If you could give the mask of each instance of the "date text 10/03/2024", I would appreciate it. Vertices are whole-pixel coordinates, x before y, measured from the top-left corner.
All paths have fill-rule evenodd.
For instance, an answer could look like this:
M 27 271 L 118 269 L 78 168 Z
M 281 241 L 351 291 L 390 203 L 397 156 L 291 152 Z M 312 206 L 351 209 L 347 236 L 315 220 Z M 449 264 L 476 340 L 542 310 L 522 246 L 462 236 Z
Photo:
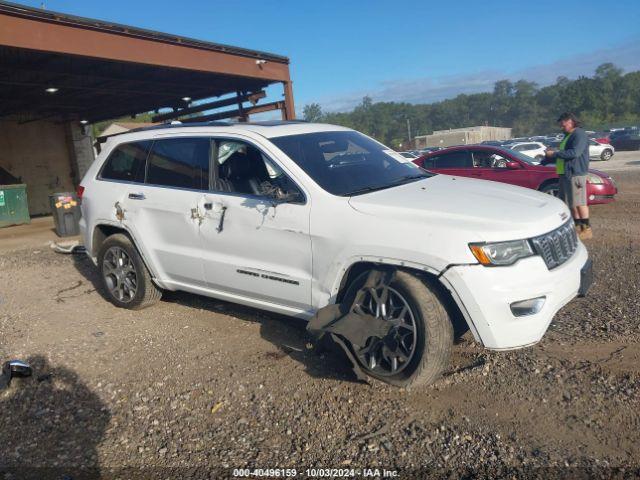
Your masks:
M 289 468 L 267 468 L 263 469 L 233 469 L 233 477 L 288 478 L 302 477 L 307 478 L 354 478 L 358 477 L 365 478 L 397 478 L 399 473 L 395 470 L 391 470 L 376 468 L 309 468 L 301 470 Z

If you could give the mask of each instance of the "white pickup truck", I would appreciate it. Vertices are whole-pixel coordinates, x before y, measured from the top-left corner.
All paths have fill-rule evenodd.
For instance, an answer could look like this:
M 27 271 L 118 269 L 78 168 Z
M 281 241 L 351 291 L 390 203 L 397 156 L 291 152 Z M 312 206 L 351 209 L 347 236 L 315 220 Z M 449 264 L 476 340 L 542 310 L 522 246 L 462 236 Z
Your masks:
M 591 266 L 586 249 L 577 238 L 567 207 L 556 198 L 528 189 L 492 182 L 435 174 L 422 170 L 400 155 L 359 132 L 337 126 L 297 122 L 215 123 L 154 127 L 108 137 L 99 156 L 81 182 L 82 210 L 81 228 L 88 254 L 99 268 L 109 300 L 121 308 L 142 308 L 159 300 L 162 290 L 183 290 L 309 320 L 310 331 L 335 339 L 346 351 L 358 371 L 396 385 L 425 384 L 436 379 L 447 365 L 454 334 L 453 321 L 464 318 L 476 341 L 491 349 L 515 349 L 540 341 L 555 313 L 577 295 L 585 293 L 591 281 Z

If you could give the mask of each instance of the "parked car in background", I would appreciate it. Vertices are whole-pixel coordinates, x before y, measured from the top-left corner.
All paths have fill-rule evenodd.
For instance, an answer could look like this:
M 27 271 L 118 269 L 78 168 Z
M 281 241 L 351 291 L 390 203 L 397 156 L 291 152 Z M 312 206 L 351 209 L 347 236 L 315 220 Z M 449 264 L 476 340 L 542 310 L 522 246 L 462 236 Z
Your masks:
M 600 143 L 594 140 L 589 140 L 589 155 L 590 159 L 596 159 L 606 161 L 610 160 L 615 153 L 615 149 L 612 145 L 608 144 Z
M 439 147 L 433 146 L 435 147 L 426 147 L 420 150 L 420 155 L 424 155 L 424 154 L 436 151 L 442 150 L 443 147 Z
M 578 238 L 567 207 L 555 198 L 508 185 L 430 174 L 364 134 L 336 125 L 290 122 L 241 123 L 205 122 L 140 130 L 109 137 L 77 189 L 82 195 L 81 227 L 87 254 L 97 267 L 105 296 L 116 306 L 136 310 L 158 302 L 164 290 L 192 292 L 311 321 L 309 330 L 338 340 L 354 364 L 354 369 L 397 386 L 429 384 L 447 368 L 454 338 L 453 319 L 465 319 L 475 339 L 490 349 L 513 349 L 539 342 L 557 311 L 576 296 L 585 294 L 591 282 L 591 265 L 586 248 Z
M 503 146 L 510 149 L 523 154 L 535 160 L 540 163 L 545 157 L 545 151 L 547 147 L 541 142 L 522 142 L 518 143 L 512 143 L 504 144 Z
M 399 154 L 408 159 L 414 159 L 419 157 L 421 155 L 417 155 L 416 153 L 408 151 L 401 151 L 403 152 L 398 152 Z
M 413 161 L 419 166 L 433 172 L 466 177 L 470 177 L 506 183 L 533 189 L 557 196 L 559 189 L 559 180 L 554 167 L 540 165 L 534 160 L 520 152 L 505 148 L 481 145 L 469 145 L 449 148 L 423 156 Z M 612 178 L 605 173 L 595 170 L 589 170 L 587 190 L 587 196 L 589 205 L 609 203 L 613 201 L 617 192 L 617 188 Z
M 636 130 L 631 130 L 629 131 L 613 132 L 610 138 L 610 144 L 617 150 L 640 150 L 640 131 Z
M 609 144 L 610 142 L 610 137 L 609 139 L 610 132 L 606 132 L 600 131 L 598 132 L 593 132 L 593 133 L 589 135 L 589 138 L 599 143 L 604 144 Z

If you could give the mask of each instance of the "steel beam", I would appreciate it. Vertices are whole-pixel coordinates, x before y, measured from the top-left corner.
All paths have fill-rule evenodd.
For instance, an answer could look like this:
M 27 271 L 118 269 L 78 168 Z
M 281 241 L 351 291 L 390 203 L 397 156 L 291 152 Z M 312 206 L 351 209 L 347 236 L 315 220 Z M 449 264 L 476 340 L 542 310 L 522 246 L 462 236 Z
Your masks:
M 250 115 L 275 110 L 281 110 L 285 108 L 285 102 L 280 101 L 265 104 L 247 108 L 245 108 L 241 111 L 240 109 L 230 110 L 225 111 L 203 116 L 180 119 L 181 123 L 190 123 L 210 121 L 243 116 L 243 114 L 248 117 Z
M 207 111 L 248 101 L 254 103 L 261 99 L 266 97 L 266 92 L 262 91 L 253 93 L 205 103 L 196 105 L 175 111 L 157 115 L 152 118 L 152 122 L 158 122 L 176 118 L 185 115 Z

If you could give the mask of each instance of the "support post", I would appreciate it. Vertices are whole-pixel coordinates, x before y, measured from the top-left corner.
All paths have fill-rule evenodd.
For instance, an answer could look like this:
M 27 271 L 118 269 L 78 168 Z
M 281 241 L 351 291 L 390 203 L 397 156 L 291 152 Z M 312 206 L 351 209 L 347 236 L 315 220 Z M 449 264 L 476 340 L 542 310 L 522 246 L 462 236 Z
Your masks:
M 286 120 L 295 120 L 295 108 L 293 96 L 292 82 L 290 81 L 283 82 L 285 101 L 285 112 Z

